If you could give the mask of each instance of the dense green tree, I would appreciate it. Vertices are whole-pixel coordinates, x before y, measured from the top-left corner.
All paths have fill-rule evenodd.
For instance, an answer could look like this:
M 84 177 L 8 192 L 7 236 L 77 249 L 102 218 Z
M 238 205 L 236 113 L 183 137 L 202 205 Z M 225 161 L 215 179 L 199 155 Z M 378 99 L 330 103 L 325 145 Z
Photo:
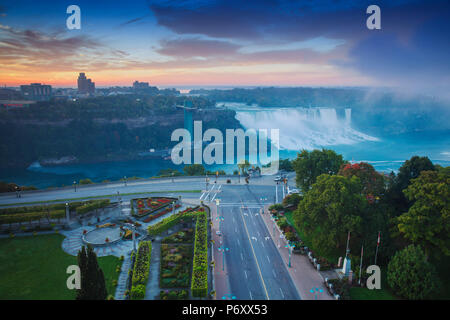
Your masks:
M 283 206 L 288 207 L 286 206 L 291 206 L 291 205 L 296 208 L 297 207 L 299 203 L 303 198 L 301 195 L 294 193 L 289 195 L 288 195 L 284 198 L 282 202 Z
M 411 184 L 404 190 L 406 197 L 414 203 L 407 212 L 397 218 L 399 230 L 404 237 L 413 243 L 423 245 L 428 256 L 433 251 L 438 250 L 446 255 L 450 255 L 450 166 L 436 171 L 421 171 L 419 177 L 411 180 Z
M 186 175 L 191 176 L 205 175 L 206 171 L 203 165 L 199 164 L 192 164 L 190 165 L 186 165 L 183 169 Z
M 92 180 L 88 178 L 84 179 L 81 179 L 79 182 L 80 185 L 93 184 Z
M 429 299 L 436 295 L 440 287 L 434 266 L 428 262 L 424 253 L 419 246 L 410 245 L 402 250 L 397 252 L 390 262 L 388 266 L 387 280 L 394 293 L 404 298 L 415 300 Z
M 283 170 L 289 172 L 295 171 L 291 161 L 288 159 L 280 159 L 279 162 L 279 170 Z
M 91 246 L 88 246 L 86 250 L 84 245 L 78 253 L 78 264 L 80 268 L 81 274 L 81 289 L 78 290 L 76 300 L 105 300 L 107 296 L 106 286 L 103 272 L 98 264 L 97 257 Z
M 406 160 L 400 168 L 398 175 L 393 178 L 389 185 L 386 196 L 386 201 L 394 208 L 398 215 L 399 215 L 408 210 L 409 207 L 412 203 L 404 196 L 403 190 L 407 188 L 410 183 L 411 179 L 419 178 L 420 172 L 424 171 L 435 170 L 435 167 L 429 159 L 428 157 L 413 156 L 410 160 Z
M 342 176 L 322 174 L 318 177 L 316 182 L 300 202 L 296 211 L 294 211 L 294 220 L 297 226 L 313 239 L 315 247 L 327 252 L 331 252 L 335 248 L 341 247 L 345 245 L 348 231 L 357 235 L 361 234 L 365 211 L 367 207 L 367 201 L 362 194 L 362 187 L 359 178 L 355 177 L 347 178 Z
M 317 177 L 322 174 L 336 174 L 344 162 L 343 157 L 332 150 L 323 149 L 321 150 L 315 150 L 311 151 L 303 150 L 298 154 L 296 159 L 292 162 L 296 173 L 296 182 L 298 187 L 302 189 L 305 194 L 315 182 Z

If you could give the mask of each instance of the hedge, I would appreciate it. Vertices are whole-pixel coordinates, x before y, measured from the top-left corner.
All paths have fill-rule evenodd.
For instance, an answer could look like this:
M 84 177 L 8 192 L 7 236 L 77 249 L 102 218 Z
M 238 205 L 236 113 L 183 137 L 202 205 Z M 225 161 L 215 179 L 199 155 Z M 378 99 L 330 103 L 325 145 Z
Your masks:
M 206 297 L 208 288 L 208 267 L 207 254 L 208 250 L 207 243 L 207 219 L 206 212 L 199 212 L 197 216 L 196 228 L 195 235 L 195 239 L 194 254 L 191 287 L 191 293 L 193 297 Z
M 30 212 L 22 213 L 18 213 L 6 215 L 7 214 L 0 215 L 0 224 L 7 224 L 14 223 L 29 222 L 42 219 L 44 218 L 57 219 L 63 218 L 65 215 L 65 210 L 54 210 L 49 212 L 47 211 Z
M 99 200 L 89 201 L 83 205 L 76 208 L 76 210 L 77 214 L 82 215 L 87 213 L 96 209 L 102 208 L 109 205 L 110 204 L 110 200 L 108 199 L 104 199 L 106 200 Z
M 198 206 L 190 211 L 186 212 L 186 211 L 179 212 L 170 216 L 155 224 L 148 227 L 148 234 L 151 235 L 156 235 L 167 230 L 180 222 L 180 220 L 185 219 L 183 218 L 193 219 L 197 214 L 198 213 L 194 210 L 198 210 Z
M 145 287 L 147 283 L 149 274 L 151 255 L 152 246 L 151 241 L 142 241 L 139 245 L 137 253 L 136 259 L 133 270 L 132 278 L 131 299 L 135 300 L 144 298 L 145 294 Z

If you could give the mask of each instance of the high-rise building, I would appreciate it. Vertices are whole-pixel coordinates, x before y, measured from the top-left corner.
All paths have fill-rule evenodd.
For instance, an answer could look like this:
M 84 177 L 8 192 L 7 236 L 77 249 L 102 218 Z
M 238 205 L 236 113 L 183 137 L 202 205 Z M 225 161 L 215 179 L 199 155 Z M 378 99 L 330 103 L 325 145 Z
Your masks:
M 49 100 L 51 98 L 52 92 L 52 87 L 49 85 L 43 85 L 39 83 L 32 83 L 29 85 L 22 85 L 20 86 L 22 95 L 23 95 L 26 100 L 41 101 Z
M 148 89 L 149 87 L 149 83 L 147 82 L 143 82 L 135 81 L 133 84 L 133 89 Z
M 87 78 L 86 79 L 85 73 L 80 73 L 78 79 L 77 84 L 78 82 L 78 93 L 83 94 L 94 94 L 95 92 L 95 82 L 92 82 L 92 80 Z

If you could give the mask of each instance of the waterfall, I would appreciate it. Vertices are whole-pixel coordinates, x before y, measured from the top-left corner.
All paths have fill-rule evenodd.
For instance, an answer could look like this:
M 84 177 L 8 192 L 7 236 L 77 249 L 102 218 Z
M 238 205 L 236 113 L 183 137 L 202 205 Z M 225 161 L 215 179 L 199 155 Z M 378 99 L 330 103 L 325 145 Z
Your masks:
M 247 129 L 280 129 L 280 148 L 290 150 L 298 150 L 304 148 L 309 150 L 328 146 L 339 145 L 352 144 L 364 141 L 378 141 L 378 139 L 365 134 L 356 130 L 351 127 L 351 109 L 345 109 L 345 115 L 333 108 L 271 108 L 269 109 L 260 108 L 251 110 L 243 110 L 236 109 L 236 119 L 239 120 L 243 127 Z

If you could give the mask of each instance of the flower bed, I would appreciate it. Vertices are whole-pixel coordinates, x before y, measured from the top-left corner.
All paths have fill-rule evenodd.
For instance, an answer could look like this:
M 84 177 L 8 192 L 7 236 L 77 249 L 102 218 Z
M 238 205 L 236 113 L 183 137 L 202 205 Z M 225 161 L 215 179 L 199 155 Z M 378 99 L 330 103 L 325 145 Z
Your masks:
M 197 297 L 206 297 L 208 288 L 208 276 L 207 247 L 207 217 L 205 212 L 200 212 L 197 216 L 195 239 L 193 266 L 191 286 L 191 292 L 192 296 Z
M 184 229 L 168 237 L 164 238 L 162 242 L 165 243 L 192 243 L 193 239 L 193 229 L 191 228 L 184 228 Z
M 175 214 L 170 216 L 155 224 L 148 227 L 148 234 L 151 236 L 156 235 L 167 230 L 173 226 L 177 224 L 184 219 L 188 220 L 192 220 L 198 213 L 199 212 L 204 212 L 199 210 L 203 208 L 200 208 L 196 207 L 196 208 L 191 209 L 188 211 L 187 209 Z
M 155 219 L 168 213 L 172 212 L 172 208 L 169 207 L 155 214 L 150 215 L 150 216 L 143 220 L 143 221 L 147 223 Z M 182 206 L 178 204 L 176 206 L 175 204 L 175 209 L 176 209 Z
M 139 217 L 142 217 L 157 211 L 163 208 L 168 206 L 178 200 L 176 198 L 140 198 L 131 200 L 132 214 Z M 137 214 L 134 209 L 133 201 L 136 201 L 137 209 Z
M 136 259 L 133 270 L 132 278 L 131 299 L 136 300 L 143 299 L 145 295 L 145 287 L 147 283 L 149 272 L 150 263 L 152 246 L 150 241 L 144 241 L 139 244 Z
M 187 290 L 161 290 L 160 293 L 160 299 L 163 300 L 185 300 L 188 298 L 188 294 Z
M 178 244 L 161 244 L 161 249 L 160 281 L 160 287 L 163 288 L 189 288 L 190 272 L 192 261 L 192 245 Z

